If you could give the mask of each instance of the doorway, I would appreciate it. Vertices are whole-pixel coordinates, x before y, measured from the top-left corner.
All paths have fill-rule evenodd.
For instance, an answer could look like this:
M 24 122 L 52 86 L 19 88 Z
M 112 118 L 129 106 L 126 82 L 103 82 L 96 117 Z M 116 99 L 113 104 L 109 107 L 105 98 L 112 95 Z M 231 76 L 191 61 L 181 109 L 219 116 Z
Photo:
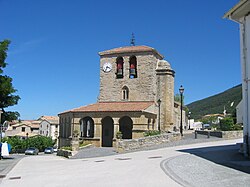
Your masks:
M 102 119 L 102 147 L 112 147 L 113 145 L 114 129 L 114 123 L 112 118 L 108 116 Z
M 119 131 L 121 131 L 122 135 L 122 139 L 132 139 L 132 132 L 133 126 L 133 122 L 131 118 L 127 116 L 123 116 L 125 117 L 120 118 L 119 123 Z

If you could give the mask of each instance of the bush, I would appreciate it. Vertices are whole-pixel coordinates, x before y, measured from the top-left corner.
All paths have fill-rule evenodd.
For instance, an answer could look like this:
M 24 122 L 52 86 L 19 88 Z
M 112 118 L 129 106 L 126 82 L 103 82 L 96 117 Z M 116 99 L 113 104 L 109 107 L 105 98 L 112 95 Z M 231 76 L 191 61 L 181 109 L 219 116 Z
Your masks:
M 243 130 L 243 124 L 234 124 L 233 129 L 236 130 Z
M 47 147 L 52 147 L 54 144 L 54 142 L 51 137 L 37 136 L 31 137 L 27 139 L 23 140 L 19 138 L 21 137 L 13 136 L 15 137 L 10 137 L 5 139 L 5 141 L 6 141 L 10 144 L 12 149 L 11 150 L 12 153 L 22 153 L 29 147 L 35 147 L 41 151 L 45 151 L 43 150 Z
M 234 130 L 234 123 L 233 118 L 227 117 L 225 118 L 220 120 L 220 129 L 223 131 L 227 131 Z
M 156 130 L 149 130 L 143 133 L 145 137 L 148 136 L 152 136 L 161 134 L 160 133 L 160 131 Z
M 31 147 L 35 147 L 39 149 L 39 151 L 45 151 L 43 150 L 47 147 L 53 147 L 54 143 L 51 137 L 39 136 L 33 136 L 35 137 L 31 137 L 25 140 L 26 146 L 26 148 Z
M 61 150 L 65 150 L 72 151 L 72 147 L 68 146 L 65 146 L 60 148 Z
M 116 133 L 116 138 L 118 139 L 122 139 L 123 134 L 121 133 L 123 132 L 119 131 Z

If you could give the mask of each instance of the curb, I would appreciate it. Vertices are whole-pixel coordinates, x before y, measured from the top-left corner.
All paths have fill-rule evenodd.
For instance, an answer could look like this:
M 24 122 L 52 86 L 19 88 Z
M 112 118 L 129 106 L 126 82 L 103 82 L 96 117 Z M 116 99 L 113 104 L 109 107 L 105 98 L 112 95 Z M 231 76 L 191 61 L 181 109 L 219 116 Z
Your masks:
M 182 157 L 187 155 L 180 155 L 178 156 L 174 156 L 167 159 L 163 160 L 160 164 L 161 169 L 165 172 L 164 173 L 176 182 L 181 185 L 185 187 L 192 187 L 192 185 L 186 181 L 181 178 L 177 175 L 175 173 L 169 166 L 168 168 L 168 162 L 169 162 L 177 158 Z
M 0 179 L 2 179 L 6 177 L 7 175 L 14 167 L 21 159 L 24 159 L 22 158 L 18 158 L 14 161 L 2 171 L 0 173 Z

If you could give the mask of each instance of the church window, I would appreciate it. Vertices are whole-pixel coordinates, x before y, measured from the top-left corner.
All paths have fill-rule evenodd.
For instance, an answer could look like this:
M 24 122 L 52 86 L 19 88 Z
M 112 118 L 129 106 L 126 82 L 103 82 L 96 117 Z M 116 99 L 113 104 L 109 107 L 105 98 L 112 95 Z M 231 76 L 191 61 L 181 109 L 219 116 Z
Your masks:
M 131 56 L 129 62 L 129 78 L 134 79 L 132 78 L 137 78 L 137 60 L 135 56 Z
M 128 100 L 129 98 L 129 91 L 128 87 L 124 86 L 126 87 L 123 87 L 122 91 L 122 95 L 123 97 L 122 96 L 123 100 Z
M 123 78 L 123 66 L 124 62 L 122 57 L 118 57 L 116 60 L 117 68 L 116 76 L 119 80 L 119 78 Z
M 83 118 L 80 122 L 80 131 L 81 133 L 80 132 L 81 137 L 93 138 L 94 136 L 94 122 L 92 118 L 90 117 L 87 117 Z

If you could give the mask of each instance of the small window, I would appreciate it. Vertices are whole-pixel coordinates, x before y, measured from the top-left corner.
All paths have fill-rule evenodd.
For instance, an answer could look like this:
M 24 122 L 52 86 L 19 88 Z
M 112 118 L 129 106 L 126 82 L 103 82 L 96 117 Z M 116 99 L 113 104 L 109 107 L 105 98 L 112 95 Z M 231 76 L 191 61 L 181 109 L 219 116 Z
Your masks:
M 22 127 L 21 131 L 22 129 L 22 132 L 25 132 L 25 127 Z
M 129 98 L 129 90 L 127 86 L 124 86 L 122 90 L 122 99 L 124 100 L 128 100 Z
M 129 69 L 130 67 L 129 72 L 129 78 L 134 79 L 132 78 L 137 78 L 137 60 L 135 56 L 131 56 L 129 62 Z
M 116 60 L 117 67 L 116 76 L 118 79 L 121 78 L 123 78 L 123 66 L 124 62 L 122 57 L 118 57 Z

